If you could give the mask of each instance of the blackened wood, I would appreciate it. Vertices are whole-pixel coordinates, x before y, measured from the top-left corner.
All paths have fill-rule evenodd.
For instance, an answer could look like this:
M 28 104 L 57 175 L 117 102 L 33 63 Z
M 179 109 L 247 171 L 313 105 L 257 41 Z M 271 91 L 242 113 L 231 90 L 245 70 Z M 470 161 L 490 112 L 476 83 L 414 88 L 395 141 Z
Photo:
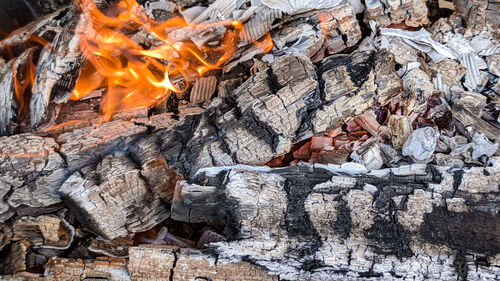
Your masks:
M 223 99 L 216 99 L 203 114 L 184 116 L 178 124 L 157 134 L 162 151 L 168 163 L 185 175 L 192 176 L 200 168 L 204 167 L 230 165 L 238 163 L 256 165 L 266 163 L 276 157 L 284 154 L 305 135 L 323 132 L 331 128 L 335 128 L 379 104 L 386 104 L 390 98 L 401 93 L 402 83 L 394 68 L 394 59 L 390 53 L 384 51 L 379 53 L 357 52 L 351 55 L 333 56 L 324 60 L 320 79 L 313 64 L 307 58 L 282 56 L 268 69 L 257 73 Z
M 500 167 L 498 163 L 488 167 L 477 167 L 466 169 L 454 169 L 429 165 L 415 165 L 369 172 L 364 167 L 350 164 L 340 166 L 301 164 L 285 168 L 232 167 L 203 169 L 192 182 L 178 185 L 180 198 L 175 199 L 172 206 L 172 216 L 185 221 L 214 221 L 226 220 L 228 241 L 208 245 L 220 262 L 235 262 L 242 258 L 262 267 L 284 279 L 323 280 L 372 277 L 392 279 L 402 275 L 411 278 L 448 279 L 493 280 L 499 277 L 498 256 L 500 252 L 498 230 L 499 225 L 497 197 Z M 189 212 L 191 205 L 194 210 L 206 204 L 210 206 L 207 213 Z

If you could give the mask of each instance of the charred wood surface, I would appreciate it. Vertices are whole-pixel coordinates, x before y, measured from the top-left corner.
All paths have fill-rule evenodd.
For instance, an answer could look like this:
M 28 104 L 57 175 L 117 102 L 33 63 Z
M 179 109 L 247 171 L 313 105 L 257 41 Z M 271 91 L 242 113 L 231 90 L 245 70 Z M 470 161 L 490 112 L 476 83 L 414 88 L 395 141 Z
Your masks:
M 319 133 L 337 127 L 377 105 L 384 104 L 402 91 L 402 82 L 395 72 L 393 56 L 385 51 L 379 53 L 371 52 L 356 52 L 351 55 L 335 55 L 324 60 L 318 75 L 314 66 L 308 58 L 283 56 L 269 68 L 256 74 L 223 99 L 216 99 L 203 114 L 185 116 L 179 123 L 171 128 L 158 133 L 159 142 L 168 163 L 174 166 L 183 174 L 191 176 L 200 168 L 205 167 L 230 165 L 239 163 L 256 165 L 263 164 L 274 158 L 287 152 L 291 146 L 305 136 Z
M 500 173 L 499 164 L 484 168 L 473 168 L 462 170 L 427 165 L 415 165 L 369 172 L 360 166 L 310 165 L 305 164 L 280 169 L 241 167 L 219 169 L 211 168 L 201 170 L 194 181 L 181 183 L 177 187 L 172 209 L 172 217 L 189 222 L 227 220 L 228 242 L 213 243 L 208 247 L 218 256 L 218 263 L 225 260 L 234 261 L 244 259 L 262 267 L 284 279 L 327 280 L 349 278 L 427 278 L 435 280 L 494 280 L 499 278 L 499 252 L 498 184 Z M 204 213 L 198 212 L 202 205 L 205 209 Z

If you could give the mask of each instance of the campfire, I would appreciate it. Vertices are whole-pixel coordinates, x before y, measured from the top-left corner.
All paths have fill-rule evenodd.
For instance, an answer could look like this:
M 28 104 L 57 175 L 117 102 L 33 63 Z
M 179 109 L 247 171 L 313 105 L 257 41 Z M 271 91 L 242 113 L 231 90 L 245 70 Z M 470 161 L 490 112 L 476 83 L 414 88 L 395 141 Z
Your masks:
M 365 279 L 498 280 L 500 276 L 499 202 L 500 162 L 498 147 L 500 132 L 500 12 L 496 2 L 481 0 L 428 1 L 290 0 L 80 0 L 6 1 L 5 12 L 0 48 L 0 280 L 322 280 Z

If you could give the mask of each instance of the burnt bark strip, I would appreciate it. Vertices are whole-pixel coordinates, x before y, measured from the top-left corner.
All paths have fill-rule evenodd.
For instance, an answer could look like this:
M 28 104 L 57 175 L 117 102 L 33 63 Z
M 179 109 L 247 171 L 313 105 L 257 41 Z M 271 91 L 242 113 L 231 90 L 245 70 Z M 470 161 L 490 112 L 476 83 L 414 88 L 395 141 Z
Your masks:
M 70 96 L 80 72 L 85 57 L 79 47 L 80 37 L 75 31 L 78 27 L 78 23 L 82 24 L 86 19 L 72 10 L 62 23 L 63 29 L 56 36 L 52 43 L 45 45 L 42 51 L 37 65 L 36 74 L 32 90 L 33 94 L 30 103 L 30 120 L 32 128 L 37 128 L 48 121 L 57 118 L 58 104 L 66 102 Z
M 226 219 L 228 223 L 229 240 L 208 245 L 220 262 L 234 262 L 243 259 L 264 268 L 283 279 L 297 280 L 302 279 L 323 280 L 372 277 L 387 278 L 420 278 L 454 280 L 467 276 L 468 280 L 494 280 L 499 278 L 500 254 L 498 230 L 500 223 L 498 219 L 498 181 L 500 177 L 500 164 L 489 167 L 465 169 L 461 180 L 454 177 L 455 169 L 429 165 L 414 165 L 368 172 L 359 165 L 318 165 L 300 164 L 292 167 L 274 169 L 244 166 L 202 169 L 192 181 L 177 186 L 172 208 L 172 216 L 184 221 L 218 221 Z M 200 213 L 193 210 L 205 204 L 217 212 Z
M 282 56 L 269 68 L 254 75 L 226 97 L 216 99 L 206 111 L 199 115 L 184 117 L 177 125 L 158 134 L 159 141 L 167 162 L 189 177 L 193 176 L 198 169 L 205 167 L 230 165 L 239 163 L 255 165 L 260 165 L 290 150 L 291 146 L 305 136 L 323 132 L 330 128 L 337 127 L 376 105 L 387 103 L 389 99 L 402 92 L 402 82 L 395 72 L 393 56 L 385 50 L 379 53 L 356 52 L 351 55 L 332 56 L 323 62 L 320 79 L 313 64 L 305 57 Z M 320 81 L 330 81 L 320 89 Z M 338 83 L 343 86 L 334 86 Z

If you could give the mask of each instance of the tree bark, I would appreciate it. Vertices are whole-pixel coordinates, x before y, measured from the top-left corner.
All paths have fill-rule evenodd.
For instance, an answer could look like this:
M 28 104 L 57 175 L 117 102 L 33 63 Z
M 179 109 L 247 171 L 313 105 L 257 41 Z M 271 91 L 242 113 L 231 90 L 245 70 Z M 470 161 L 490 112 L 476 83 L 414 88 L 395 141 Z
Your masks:
M 500 165 L 498 161 L 493 166 L 460 170 L 430 165 L 415 165 L 369 172 L 362 167 L 351 164 L 341 165 L 301 165 L 279 169 L 244 167 L 202 169 L 191 183 L 180 182 L 177 186 L 172 207 L 172 217 L 177 220 L 191 222 L 227 220 L 228 241 L 209 244 L 210 251 L 217 255 L 219 261 L 228 260 L 233 262 L 244 259 L 262 267 L 284 279 L 297 280 L 310 279 L 315 280 L 376 277 L 381 278 L 426 278 L 434 280 L 494 280 L 499 278 L 500 238 L 498 234 L 500 223 L 498 216 L 498 183 L 500 179 Z

